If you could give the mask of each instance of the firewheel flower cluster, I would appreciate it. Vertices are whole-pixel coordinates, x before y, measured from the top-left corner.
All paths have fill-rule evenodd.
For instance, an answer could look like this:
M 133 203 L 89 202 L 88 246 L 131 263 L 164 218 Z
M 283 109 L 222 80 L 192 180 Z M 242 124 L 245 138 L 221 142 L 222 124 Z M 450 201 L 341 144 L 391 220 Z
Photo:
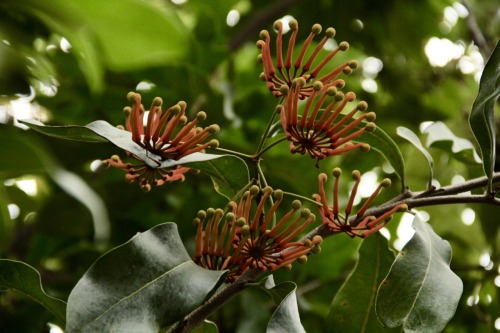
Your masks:
M 376 129 L 374 112 L 363 113 L 358 118 L 356 113 L 366 111 L 368 106 L 366 102 L 360 102 L 350 111 L 346 114 L 342 113 L 349 102 L 353 102 L 356 96 L 353 92 L 343 93 L 338 90 L 345 86 L 344 80 L 337 78 L 341 73 L 350 74 L 357 66 L 357 61 L 346 61 L 320 77 L 320 73 L 338 52 L 347 50 L 350 46 L 346 41 L 342 42 L 314 66 L 315 60 L 328 40 L 335 36 L 335 31 L 332 27 L 327 29 L 323 38 L 312 51 L 308 52 L 309 47 L 316 35 L 320 34 L 322 28 L 318 23 L 313 26 L 309 35 L 302 45 L 298 54 L 294 60 L 294 49 L 299 26 L 295 19 L 289 22 L 291 33 L 285 57 L 283 53 L 283 25 L 281 21 L 277 21 L 274 26 L 278 34 L 276 41 L 276 66 L 271 55 L 271 38 L 269 32 L 264 29 L 261 33 L 257 45 L 261 52 L 258 59 L 263 63 L 264 71 L 261 76 L 274 96 L 284 98 L 284 103 L 278 106 L 276 111 L 280 113 L 281 123 L 287 139 L 290 143 L 290 151 L 294 153 L 307 154 L 316 161 L 316 167 L 320 160 L 330 156 L 339 155 L 358 148 L 364 151 L 369 151 L 370 147 L 367 143 L 359 142 L 359 137 L 365 132 L 371 132 Z M 306 99 L 305 107 L 300 105 L 299 101 Z
M 283 216 L 273 226 L 273 218 L 283 199 L 283 192 L 279 190 L 274 191 L 269 186 L 260 191 L 258 186 L 252 186 L 249 191 L 245 192 L 239 202 L 231 201 L 228 206 L 229 211 L 225 214 L 222 209 L 209 209 L 205 211 L 200 211 L 194 221 L 198 227 L 196 237 L 194 261 L 199 265 L 209 270 L 229 270 L 225 282 L 233 282 L 247 270 L 254 269 L 261 271 L 272 271 L 281 268 L 290 269 L 293 262 L 304 263 L 307 259 L 307 254 L 319 252 L 322 239 L 319 235 L 310 240 L 298 241 L 293 241 L 316 217 L 307 209 L 301 209 L 301 203 L 297 200 L 293 201 L 291 210 Z M 265 212 L 265 206 L 271 195 L 275 201 L 269 209 Z M 257 197 L 261 197 L 256 206 L 252 204 Z
M 355 215 L 351 215 L 354 201 L 361 178 L 361 173 L 357 170 L 352 172 L 352 177 L 355 182 L 343 215 L 340 213 L 339 202 L 339 179 L 342 173 L 340 168 L 335 168 L 332 173 L 335 178 L 333 190 L 333 205 L 329 205 L 327 201 L 324 186 L 327 179 L 327 175 L 323 173 L 318 176 L 319 184 L 319 194 L 314 195 L 315 201 L 322 205 L 319 210 L 324 226 L 326 226 L 332 234 L 345 233 L 351 237 L 359 237 L 364 238 L 376 232 L 385 226 L 390 219 L 392 215 L 398 211 L 408 211 L 407 204 L 402 204 L 398 205 L 378 216 L 368 215 L 365 214 L 370 205 L 382 189 L 390 186 L 391 182 L 389 178 L 384 179 L 356 213 Z
M 294 60 L 293 57 L 296 39 L 298 32 L 298 22 L 293 19 L 288 23 L 291 33 L 285 57 L 283 55 L 283 24 L 280 20 L 275 22 L 274 27 L 278 34 L 276 41 L 276 66 L 274 66 L 271 51 L 271 38 L 269 32 L 266 30 L 261 31 L 260 36 L 261 40 L 257 41 L 257 46 L 261 51 L 258 60 L 264 64 L 264 71 L 261 75 L 261 79 L 265 81 L 268 87 L 275 97 L 280 97 L 284 95 L 282 87 L 287 85 L 290 89 L 294 79 L 300 77 L 304 79 L 305 83 L 299 94 L 300 100 L 308 97 L 313 91 L 313 82 L 321 82 L 326 88 L 330 86 L 335 86 L 344 81 L 336 78 L 342 73 L 349 74 L 358 66 L 357 61 L 347 61 L 338 66 L 324 75 L 319 76 L 320 73 L 338 52 L 345 51 L 349 49 L 349 44 L 344 41 L 331 51 L 316 65 L 313 64 L 318 55 L 329 39 L 333 38 L 337 32 L 331 27 L 325 30 L 325 35 L 308 56 L 308 49 L 315 36 L 320 34 L 322 30 L 321 24 L 314 24 L 309 35 L 302 45 L 298 55 Z
M 198 122 L 205 120 L 206 116 L 205 111 L 198 112 L 195 118 L 188 122 L 185 112 L 187 105 L 183 100 L 165 110 L 162 106 L 163 102 L 161 98 L 155 97 L 145 120 L 145 108 L 141 103 L 141 95 L 131 92 L 127 96 L 133 107 L 124 108 L 126 119 L 125 126 L 118 127 L 131 133 L 133 141 L 149 153 L 159 156 L 163 160 L 178 160 L 193 153 L 203 151 L 206 147 L 214 148 L 218 146 L 218 140 L 205 141 L 209 136 L 219 131 L 219 125 L 211 125 L 205 128 L 197 127 Z M 137 181 L 144 190 L 149 191 L 152 186 L 159 186 L 166 183 L 184 179 L 189 168 L 178 165 L 174 169 L 156 168 L 152 167 L 130 152 L 127 152 L 127 156 L 135 160 L 135 163 L 124 163 L 117 154 L 105 161 L 105 164 L 121 169 L 126 172 L 126 180 L 132 182 Z

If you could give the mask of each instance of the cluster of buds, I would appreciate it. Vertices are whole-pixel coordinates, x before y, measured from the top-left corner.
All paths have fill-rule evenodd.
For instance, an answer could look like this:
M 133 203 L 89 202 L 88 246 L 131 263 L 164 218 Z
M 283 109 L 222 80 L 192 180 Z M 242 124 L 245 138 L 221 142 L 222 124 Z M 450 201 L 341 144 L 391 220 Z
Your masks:
M 322 239 L 319 235 L 310 240 L 298 241 L 293 240 L 315 219 L 315 215 L 311 213 L 309 209 L 301 209 L 301 203 L 297 200 L 293 202 L 291 210 L 287 213 L 273 226 L 273 219 L 277 210 L 283 199 L 283 192 L 279 190 L 274 191 L 269 186 L 260 191 L 259 186 L 252 186 L 249 191 L 246 191 L 238 203 L 231 201 L 228 206 L 229 211 L 225 215 L 223 209 L 209 209 L 205 211 L 200 211 L 194 221 L 198 228 L 196 236 L 194 261 L 202 267 L 213 270 L 229 270 L 225 282 L 233 282 L 247 270 L 254 269 L 261 271 L 272 271 L 280 268 L 291 269 L 291 264 L 296 261 L 300 263 L 307 261 L 307 254 L 319 252 Z M 275 201 L 266 213 L 265 206 L 272 194 Z M 252 203 L 259 197 L 256 208 L 252 209 Z
M 349 102 L 354 101 L 356 96 L 353 92 L 349 92 L 345 95 L 337 90 L 336 84 L 325 87 L 319 80 L 313 84 L 311 93 L 305 105 L 304 111 L 300 115 L 298 101 L 306 82 L 303 78 L 294 79 L 290 89 L 285 88 L 286 98 L 284 105 L 279 105 L 276 111 L 280 113 L 281 123 L 286 134 L 286 138 L 290 143 L 290 149 L 292 153 L 308 154 L 318 162 L 327 157 L 341 154 L 359 148 L 363 151 L 368 151 L 371 147 L 365 143 L 352 143 L 355 139 L 365 132 L 372 132 L 377 128 L 373 122 L 376 117 L 374 112 L 362 113 L 359 117 L 353 118 L 358 111 L 365 112 L 369 106 L 363 101 L 356 104 L 354 108 L 346 114 L 341 113 Z M 337 86 L 343 83 L 337 82 Z
M 261 51 L 259 57 L 259 61 L 264 65 L 264 71 L 261 75 L 261 79 L 265 81 L 268 87 L 274 96 L 279 97 L 283 96 L 283 86 L 291 87 L 294 79 L 300 77 L 304 79 L 305 83 L 299 94 L 300 100 L 307 97 L 313 92 L 313 82 L 321 82 L 326 87 L 337 84 L 337 78 L 341 73 L 350 74 L 359 64 L 355 61 L 348 61 L 343 63 L 323 76 L 318 77 L 320 72 L 332 59 L 338 52 L 348 50 L 349 44 L 344 41 L 326 55 L 320 63 L 313 67 L 313 62 L 328 40 L 334 37 L 336 32 L 334 28 L 329 28 L 325 30 L 325 35 L 322 39 L 316 46 L 306 60 L 306 54 L 309 47 L 315 36 L 320 34 L 322 30 L 321 25 L 317 24 L 313 25 L 311 32 L 303 44 L 298 56 L 294 61 L 293 58 L 295 43 L 298 32 L 298 22 L 293 19 L 288 24 L 291 31 L 291 35 L 289 40 L 285 60 L 283 57 L 283 24 L 280 20 L 275 22 L 274 27 L 278 34 L 276 41 L 276 56 L 277 60 L 276 67 L 274 66 L 271 51 L 271 38 L 269 32 L 266 30 L 261 31 L 260 36 L 261 40 L 257 41 L 257 46 Z
M 339 208 L 339 179 L 342 173 L 340 168 L 335 168 L 332 173 L 335 178 L 333 190 L 333 206 L 328 205 L 324 188 L 324 185 L 327 180 L 327 175 L 323 173 L 318 176 L 319 182 L 319 194 L 314 195 L 315 201 L 322 205 L 319 209 L 324 225 L 329 229 L 332 234 L 345 233 L 351 237 L 359 237 L 364 238 L 376 232 L 385 226 L 387 222 L 391 219 L 392 215 L 398 211 L 407 211 L 409 207 L 405 204 L 398 205 L 378 216 L 368 215 L 365 214 L 368 208 L 382 188 L 386 188 L 391 185 L 391 181 L 387 178 L 383 180 L 372 194 L 355 214 L 351 216 L 354 201 L 361 178 L 361 173 L 357 170 L 352 172 L 352 177 L 355 181 L 354 186 L 351 192 L 348 202 L 344 211 L 345 215 L 341 216 Z
M 133 106 L 123 108 L 126 119 L 125 126 L 118 126 L 119 128 L 131 132 L 132 140 L 148 152 L 159 157 L 163 160 L 178 160 L 190 154 L 203 151 L 206 147 L 215 148 L 219 145 L 216 139 L 205 142 L 209 136 L 219 131 L 219 125 L 211 125 L 205 128 L 197 127 L 198 122 L 205 120 L 207 114 L 201 110 L 193 120 L 188 122 L 185 112 L 187 105 L 183 100 L 165 110 L 162 109 L 163 100 L 158 97 L 154 98 L 146 119 L 144 107 L 141 103 L 141 96 L 131 91 L 127 97 Z M 127 156 L 135 160 L 135 163 L 125 163 L 116 155 L 109 159 L 104 161 L 107 165 L 121 169 L 126 172 L 126 180 L 132 182 L 137 181 L 144 190 L 149 191 L 152 185 L 159 186 L 169 182 L 184 180 L 184 174 L 190 169 L 179 165 L 172 169 L 154 168 L 132 153 L 127 152 Z

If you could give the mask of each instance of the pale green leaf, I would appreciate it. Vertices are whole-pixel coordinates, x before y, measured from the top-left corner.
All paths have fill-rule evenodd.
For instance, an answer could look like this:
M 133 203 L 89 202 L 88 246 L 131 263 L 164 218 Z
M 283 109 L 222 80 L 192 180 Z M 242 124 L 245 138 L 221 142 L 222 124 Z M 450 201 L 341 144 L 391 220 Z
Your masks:
M 397 129 L 397 134 L 408 141 L 420 151 L 425 157 L 428 163 L 429 170 L 430 176 L 429 174 L 428 188 L 431 188 L 432 184 L 433 176 L 433 172 L 434 162 L 432 157 L 430 154 L 422 144 L 417 136 L 414 132 L 407 128 L 400 125 Z
M 17 292 L 24 294 L 42 305 L 51 312 L 63 323 L 65 322 L 66 303 L 59 299 L 53 297 L 46 294 L 42 287 L 40 275 L 36 269 L 23 262 L 5 259 L 0 259 L 0 290 L 4 289 L 5 290 L 11 289 Z
M 451 253 L 451 248 L 448 242 L 436 235 L 430 225 L 426 223 L 417 215 L 414 219 L 413 226 L 415 233 L 413 237 L 403 248 L 397 256 L 388 274 L 383 281 L 378 290 L 376 304 L 376 312 L 379 319 L 384 325 L 393 328 L 403 325 L 404 332 L 414 332 L 423 333 L 442 332 L 449 320 L 453 317 L 463 290 L 463 284 L 459 277 L 450 269 Z
M 393 252 L 388 247 L 388 241 L 380 233 L 376 233 L 363 241 L 359 249 L 359 258 L 356 266 L 353 271 L 334 298 L 328 315 L 325 324 L 325 332 L 362 333 L 390 332 L 391 330 L 386 329 L 378 320 L 375 314 L 375 302 L 377 290 L 384 277 L 386 276 L 395 257 Z
M 496 156 L 495 147 L 496 140 L 494 111 L 496 102 L 500 96 L 500 42 L 499 40 L 483 71 L 480 83 L 478 96 L 474 102 L 469 119 L 469 123 L 480 148 L 485 172 L 489 180 L 488 188 L 488 192 L 492 192 L 492 178 Z

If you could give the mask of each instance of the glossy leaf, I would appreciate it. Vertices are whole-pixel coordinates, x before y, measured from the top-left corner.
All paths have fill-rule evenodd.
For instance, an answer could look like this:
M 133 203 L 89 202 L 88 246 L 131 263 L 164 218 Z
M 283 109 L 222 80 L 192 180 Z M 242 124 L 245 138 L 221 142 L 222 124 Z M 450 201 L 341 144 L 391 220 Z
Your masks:
M 109 140 L 88 128 L 84 126 L 73 125 L 61 126 L 47 126 L 40 122 L 36 120 L 32 119 L 24 119 L 19 122 L 40 133 L 56 138 L 70 140 L 86 142 L 104 143 L 109 142 Z
M 284 282 L 276 286 L 272 276 L 269 276 L 265 281 L 264 290 L 269 293 L 278 307 L 273 314 L 267 326 L 266 333 L 272 333 L 305 332 L 300 320 L 298 309 L 296 294 L 296 284 L 292 282 Z
M 489 180 L 488 192 L 492 193 L 492 178 L 496 156 L 495 149 L 496 140 L 494 111 L 496 102 L 500 96 L 500 42 L 499 40 L 483 71 L 480 83 L 478 96 L 474 102 L 469 119 L 469 123 L 481 150 L 484 170 Z
M 356 266 L 353 271 L 334 298 L 328 315 L 325 324 L 325 332 L 331 332 L 360 333 L 367 332 L 371 333 L 382 332 L 390 332 L 378 320 L 375 314 L 375 300 L 378 287 L 389 270 L 391 265 L 394 260 L 394 254 L 388 247 L 388 241 L 380 233 L 376 233 L 363 241 L 359 249 L 359 258 Z
M 401 180 L 403 190 L 405 187 L 404 172 L 405 168 L 402 154 L 397 145 L 391 137 L 385 132 L 381 128 L 377 127 L 376 131 L 370 132 L 365 132 L 354 141 L 368 143 L 371 147 L 373 149 L 380 153 L 391 165 Z
M 420 151 L 425 157 L 428 163 L 429 171 L 430 172 L 428 184 L 428 188 L 431 188 L 432 184 L 433 176 L 433 172 L 434 162 L 432 157 L 428 151 L 423 146 L 418 137 L 414 132 L 407 128 L 400 125 L 397 129 L 397 134 L 408 141 Z
M 454 157 L 463 162 L 476 164 L 481 163 L 481 159 L 477 154 L 473 145 L 469 140 L 455 136 L 455 135 L 443 122 L 437 121 L 428 126 L 423 132 L 423 134 L 428 134 L 426 142 L 426 147 L 434 147 L 442 149 L 453 155 Z
M 376 313 L 382 323 L 387 326 L 393 328 L 403 325 L 404 332 L 442 332 L 449 320 L 453 317 L 463 290 L 463 284 L 459 277 L 450 269 L 451 249 L 450 244 L 435 234 L 430 225 L 426 223 L 418 215 L 414 218 L 413 227 L 416 231 L 413 237 L 403 248 L 397 256 L 387 276 L 383 281 L 378 290 L 376 304 Z
M 56 316 L 63 324 L 65 320 L 66 304 L 64 301 L 53 297 L 46 294 L 42 287 L 40 275 L 36 269 L 23 262 L 5 259 L 0 259 L 0 290 L 5 289 L 12 289 L 29 297 L 42 305 Z
M 248 168 L 245 162 L 239 157 L 228 155 L 218 155 L 219 158 L 208 160 L 210 161 L 198 162 L 192 162 L 187 166 L 197 169 L 210 176 L 213 182 L 215 190 L 220 194 L 231 200 L 233 199 L 238 192 L 248 184 L 250 180 Z
M 35 1 L 31 0 L 21 2 L 10 1 L 12 6 L 30 16 L 36 17 L 45 24 L 48 28 L 66 38 L 72 46 L 74 53 L 79 61 L 86 79 L 93 91 L 98 92 L 103 89 L 104 67 L 116 70 L 144 68 L 150 66 L 170 64 L 183 58 L 187 48 L 185 28 L 173 11 L 159 9 L 146 2 L 127 0 L 119 1 L 80 0 L 70 1 L 59 0 L 45 1 Z M 141 24 L 130 24 L 130 22 L 141 22 Z M 117 10 L 119 4 L 121 9 Z
M 164 223 L 135 236 L 126 243 L 110 251 L 97 260 L 79 281 L 69 296 L 68 303 L 66 332 L 95 332 L 99 331 L 134 332 L 157 332 L 159 328 L 167 326 L 179 320 L 202 303 L 206 296 L 222 282 L 225 272 L 205 270 L 194 263 L 190 258 L 184 247 L 175 223 Z

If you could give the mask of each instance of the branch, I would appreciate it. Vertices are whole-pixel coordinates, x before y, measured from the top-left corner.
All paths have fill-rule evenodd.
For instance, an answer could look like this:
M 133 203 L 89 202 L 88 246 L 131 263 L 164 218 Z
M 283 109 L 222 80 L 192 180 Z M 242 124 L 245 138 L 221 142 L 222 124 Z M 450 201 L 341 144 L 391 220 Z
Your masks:
M 473 41 L 478 47 L 481 53 L 486 60 L 492 52 L 477 22 L 475 15 L 471 6 L 467 0 L 461 0 L 462 3 L 469 13 L 466 19 L 468 28 L 471 34 L 471 37 Z
M 172 326 L 166 333 L 186 333 L 191 331 L 203 322 L 209 316 L 235 296 L 245 289 L 247 284 L 255 281 L 258 276 L 262 273 L 260 270 L 248 270 L 233 283 L 229 284 L 218 291 L 202 305 L 185 317 L 183 321 Z

